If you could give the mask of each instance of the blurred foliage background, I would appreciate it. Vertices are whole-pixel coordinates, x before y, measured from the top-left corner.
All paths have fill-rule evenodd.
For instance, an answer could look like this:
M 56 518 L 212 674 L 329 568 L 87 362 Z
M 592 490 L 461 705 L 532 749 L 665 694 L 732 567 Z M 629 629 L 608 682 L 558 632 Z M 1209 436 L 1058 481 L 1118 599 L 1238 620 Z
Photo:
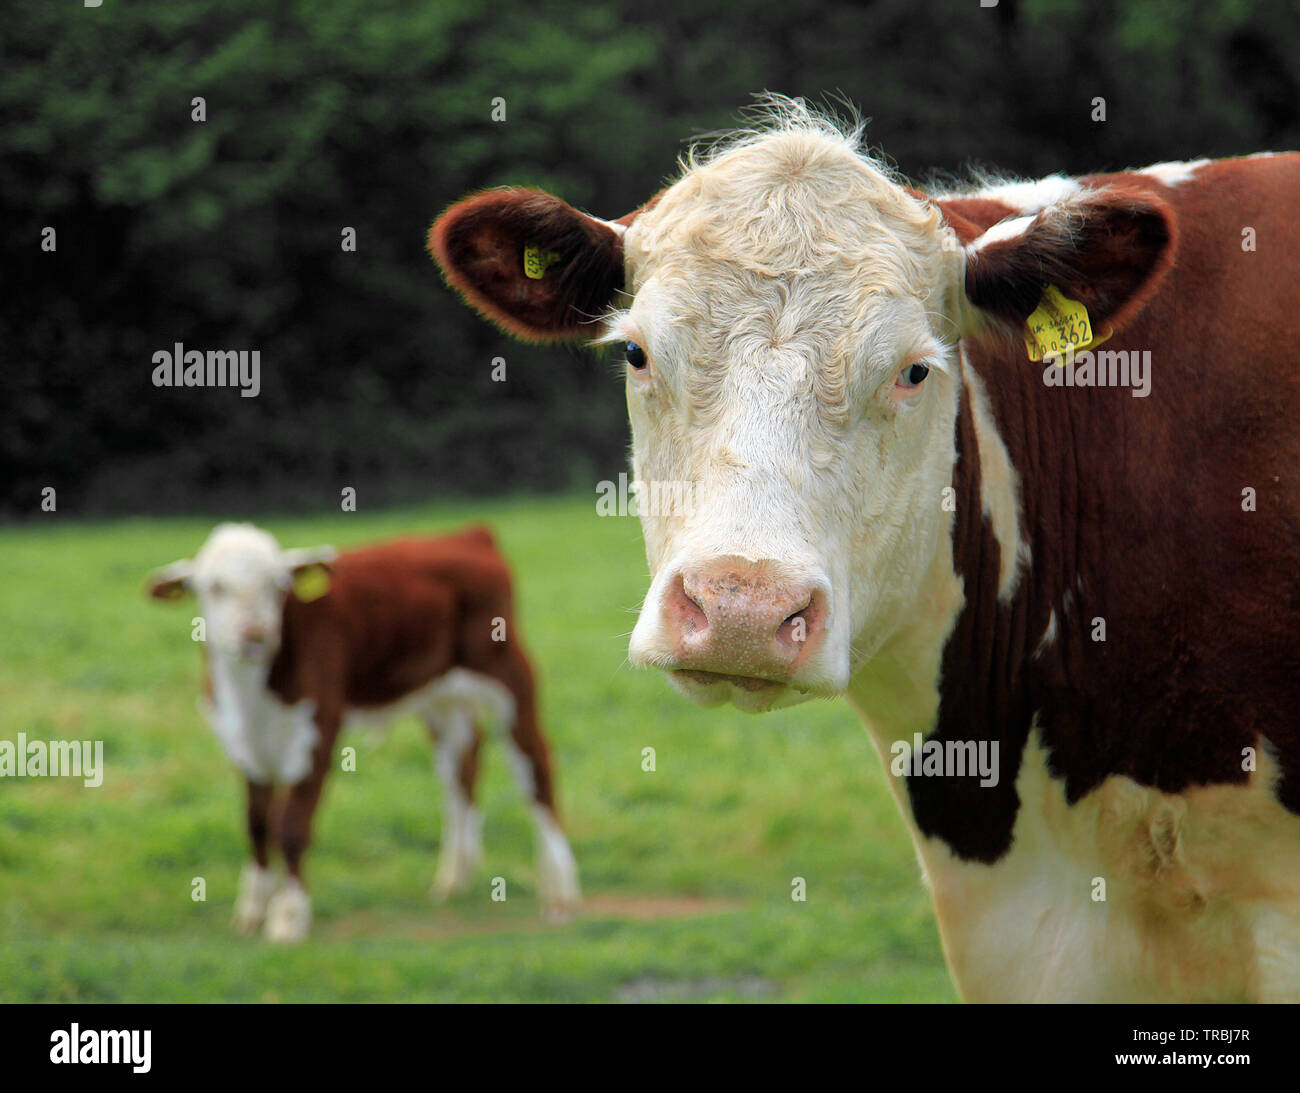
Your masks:
M 622 469 L 626 436 L 621 387 L 608 366 L 578 351 L 517 347 L 455 301 L 422 248 L 432 216 L 467 190 L 510 182 L 545 186 L 602 217 L 622 215 L 656 190 L 691 136 L 728 126 L 753 91 L 844 97 L 870 118 L 869 140 L 916 180 L 985 166 L 1028 177 L 1300 146 L 1300 23 L 1292 0 L 1005 0 L 983 9 L 977 0 L 727 4 L 449 0 L 106 0 L 96 9 L 71 0 L 8 9 L 0 70 L 0 195 L 6 268 L 0 318 L 0 511 L 19 518 L 38 515 L 41 488 L 57 487 L 60 513 L 320 509 L 350 484 L 365 507 L 448 494 L 589 488 Z M 228 390 L 154 388 L 152 354 L 179 341 L 194 349 L 260 349 L 263 392 L 253 400 Z M 491 360 L 506 358 L 508 382 L 491 382 Z M 57 252 L 40 250 L 43 227 L 57 229 Z M 342 228 L 357 229 L 356 253 L 340 250 Z M 194 96 L 206 99 L 207 121 L 190 120 Z M 1093 97 L 1106 98 L 1106 122 L 1092 121 Z M 505 98 L 506 121 L 491 120 L 493 98 Z

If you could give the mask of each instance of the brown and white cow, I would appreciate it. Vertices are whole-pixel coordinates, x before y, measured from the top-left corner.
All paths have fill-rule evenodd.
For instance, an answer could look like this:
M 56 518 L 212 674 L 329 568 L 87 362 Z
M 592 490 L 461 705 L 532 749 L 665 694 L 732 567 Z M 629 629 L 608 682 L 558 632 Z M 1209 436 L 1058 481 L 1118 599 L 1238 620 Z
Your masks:
M 242 871 L 235 910 L 235 927 L 281 941 L 299 941 L 310 931 L 311 903 L 302 879 L 302 859 L 309 843 L 313 818 L 341 729 L 355 722 L 383 724 L 408 713 L 422 718 L 437 742 L 437 768 L 444 786 L 444 827 L 433 893 L 441 899 L 467 886 L 481 857 L 481 825 L 474 802 L 481 728 L 497 727 L 507 740 L 515 780 L 534 811 L 539 891 L 548 911 L 563 911 L 579 898 L 576 863 L 556 816 L 549 752 L 537 721 L 533 675 L 515 626 L 509 570 L 485 527 L 442 538 L 411 538 L 336 554 L 332 549 L 282 550 L 270 534 L 249 524 L 221 524 L 194 556 L 155 572 L 147 585 L 151 596 L 169 600 L 196 594 L 205 628 L 207 683 L 203 709 L 226 750 L 248 781 L 248 828 L 254 857 Z M 268 862 L 273 818 L 288 878 L 279 886 Z M 271 809 L 277 786 L 288 787 L 277 814 Z M 310 590 L 301 583 L 313 574 L 321 586 Z
M 430 230 L 429 247 L 451 284 L 485 316 L 521 339 L 624 342 L 635 479 L 692 484 L 690 511 L 641 513 L 652 583 L 630 643 L 631 661 L 661 669 L 693 701 L 761 711 L 819 696 L 847 695 L 880 751 L 930 886 L 949 969 L 966 999 L 1300 999 L 1300 228 L 1300 155 L 1264 155 L 926 195 L 862 152 L 859 135 L 790 100 L 774 100 L 763 122 L 687 159 L 677 180 L 640 210 L 608 223 L 543 193 L 512 188 L 479 193 L 451 206 Z M 1024 336 L 1031 319 L 1077 352 L 1032 362 Z M 1069 305 L 1057 325 L 1041 326 L 1049 298 Z

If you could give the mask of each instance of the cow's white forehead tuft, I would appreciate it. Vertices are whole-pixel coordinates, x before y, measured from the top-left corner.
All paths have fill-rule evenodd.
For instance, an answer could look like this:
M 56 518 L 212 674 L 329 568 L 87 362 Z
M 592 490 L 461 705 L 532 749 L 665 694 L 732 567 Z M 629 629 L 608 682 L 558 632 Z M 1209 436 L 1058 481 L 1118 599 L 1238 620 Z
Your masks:
M 623 242 L 634 299 L 631 311 L 611 315 L 609 341 L 635 332 L 652 352 L 692 366 L 682 383 L 696 412 L 705 412 L 715 401 L 723 372 L 740 367 L 793 383 L 800 377 L 824 408 L 843 411 L 849 371 L 865 346 L 912 342 L 925 336 L 924 316 L 941 314 L 956 278 L 957 251 L 938 208 L 907 191 L 888 168 L 862 151 L 860 125 L 841 125 L 794 100 L 776 100 L 765 105 L 764 124 L 722 138 L 683 160 L 681 177 L 631 223 Z M 898 325 L 898 300 L 912 300 L 909 313 L 920 318 Z
M 703 150 L 697 147 L 683 160 L 681 175 L 652 208 L 640 214 L 624 236 L 635 289 L 651 276 L 670 272 L 799 277 L 853 273 L 863 279 L 862 291 L 914 292 L 923 279 L 929 259 L 940 245 L 942 219 L 938 209 L 907 192 L 887 166 L 862 151 L 860 125 L 844 126 L 794 100 L 774 100 L 765 111 L 766 124 L 716 139 Z
M 213 578 L 219 575 L 232 579 L 279 575 L 284 568 L 281 549 L 276 539 L 269 533 L 249 523 L 223 523 L 216 527 L 195 556 L 195 571 L 200 580 Z

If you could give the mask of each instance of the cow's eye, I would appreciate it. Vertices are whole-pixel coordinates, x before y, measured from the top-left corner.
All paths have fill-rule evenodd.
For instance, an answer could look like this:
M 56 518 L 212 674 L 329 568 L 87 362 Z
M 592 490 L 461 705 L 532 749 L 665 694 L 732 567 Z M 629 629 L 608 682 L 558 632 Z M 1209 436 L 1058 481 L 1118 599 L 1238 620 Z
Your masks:
M 908 389 L 918 388 L 928 375 L 930 370 L 928 366 L 919 362 L 915 362 L 902 369 L 898 375 L 896 382 L 898 387 Z
M 628 363 L 633 369 L 642 370 L 646 367 L 647 363 L 645 352 L 643 348 L 637 344 L 629 341 L 626 345 L 626 358 Z
M 225 595 L 226 589 L 223 583 L 219 581 L 214 581 L 210 587 L 210 591 L 211 595 L 218 598 Z

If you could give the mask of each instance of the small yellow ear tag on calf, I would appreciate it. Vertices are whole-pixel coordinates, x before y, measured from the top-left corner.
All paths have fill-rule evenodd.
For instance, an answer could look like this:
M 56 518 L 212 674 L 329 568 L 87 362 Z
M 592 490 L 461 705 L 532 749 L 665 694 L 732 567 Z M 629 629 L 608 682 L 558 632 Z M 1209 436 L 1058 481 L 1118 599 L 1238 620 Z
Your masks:
M 1050 355 L 1064 356 L 1067 352 L 1082 350 L 1105 341 L 1111 336 L 1111 331 L 1095 337 L 1086 306 L 1067 297 L 1054 286 L 1047 285 L 1037 307 L 1026 320 L 1024 338 L 1030 361 L 1041 361 Z
M 532 243 L 525 246 L 523 254 L 525 275 L 531 279 L 541 279 L 548 268 L 559 260 L 559 254 L 553 251 L 543 251 Z
M 310 602 L 320 598 L 329 592 L 331 582 L 330 575 L 322 566 L 314 565 L 300 571 L 294 576 L 293 589 L 295 596 L 303 602 Z

